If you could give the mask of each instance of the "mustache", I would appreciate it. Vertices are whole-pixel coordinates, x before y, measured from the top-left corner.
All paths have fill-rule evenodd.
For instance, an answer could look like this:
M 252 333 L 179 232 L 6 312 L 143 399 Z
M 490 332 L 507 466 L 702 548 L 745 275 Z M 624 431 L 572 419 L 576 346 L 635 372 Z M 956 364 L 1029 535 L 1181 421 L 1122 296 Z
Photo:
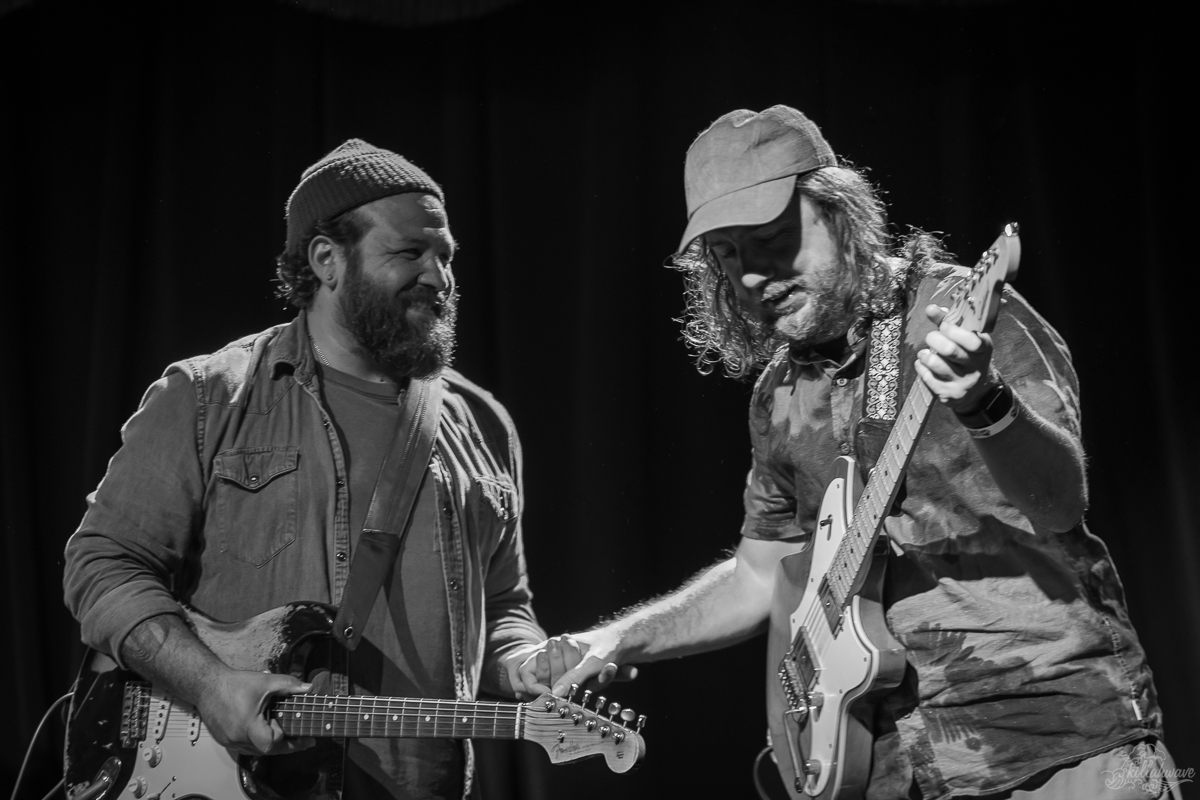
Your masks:
M 430 308 L 439 316 L 444 315 L 452 293 L 444 291 L 438 291 L 428 285 L 418 284 L 400 292 L 399 297 L 405 308 L 416 306 L 425 306 Z
M 794 278 L 789 280 L 774 282 L 768 285 L 764 290 L 761 298 L 763 303 L 772 303 L 784 297 L 795 288 L 804 288 L 800 278 Z

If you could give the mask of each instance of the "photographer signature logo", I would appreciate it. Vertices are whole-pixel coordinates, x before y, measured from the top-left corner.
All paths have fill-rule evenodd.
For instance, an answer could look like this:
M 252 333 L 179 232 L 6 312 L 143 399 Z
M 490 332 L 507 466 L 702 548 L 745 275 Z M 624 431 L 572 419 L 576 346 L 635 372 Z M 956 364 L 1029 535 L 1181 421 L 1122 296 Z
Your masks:
M 1191 782 L 1195 774 L 1195 768 L 1184 769 L 1169 767 L 1165 753 L 1158 750 L 1156 744 L 1140 742 L 1130 752 L 1122 757 L 1123 762 L 1117 769 L 1104 771 L 1106 788 L 1113 789 L 1132 787 L 1140 789 L 1153 796 L 1157 796 L 1183 783 Z

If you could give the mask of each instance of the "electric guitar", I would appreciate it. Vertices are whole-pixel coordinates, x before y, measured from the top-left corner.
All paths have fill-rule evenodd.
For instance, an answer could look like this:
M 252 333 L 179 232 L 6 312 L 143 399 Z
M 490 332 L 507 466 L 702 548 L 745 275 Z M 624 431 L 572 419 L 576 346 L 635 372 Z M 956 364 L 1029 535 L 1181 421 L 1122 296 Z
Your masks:
M 189 798 L 212 800 L 285 800 L 289 798 L 336 800 L 340 795 L 309 749 L 294 755 L 263 757 L 235 756 L 213 738 L 194 707 L 176 699 L 137 674 L 120 668 L 111 658 L 95 652 L 77 679 L 68 717 L 65 753 L 65 786 L 68 800 L 167 800 Z M 526 704 L 384 697 L 304 694 L 277 698 L 266 711 L 288 736 L 313 737 L 321 741 L 343 737 L 402 737 L 523 739 L 540 743 L 555 764 L 601 754 L 615 773 L 630 770 L 646 750 L 640 731 L 645 720 L 633 712 L 599 698 L 592 709 L 586 708 L 591 692 L 585 692 L 581 704 L 546 694 Z M 290 603 L 239 623 L 219 623 L 189 609 L 190 622 L 200 639 L 232 668 L 307 676 L 306 661 L 315 643 L 330 639 L 336 609 L 317 603 Z
M 887 541 L 882 522 L 895 500 L 915 445 L 927 423 L 933 395 L 921 380 L 915 380 L 864 489 L 854 459 L 842 456 L 835 462 L 835 477 L 825 490 L 810 549 L 782 559 L 777 571 L 768 642 L 767 715 L 775 757 L 787 798 L 805 796 L 827 800 L 851 800 L 864 794 L 871 761 L 872 733 L 849 712 L 861 703 L 868 704 L 900 683 L 905 667 L 904 647 L 890 634 L 882 611 L 881 596 Z M 1005 282 L 1015 277 L 1020 250 L 1016 224 L 1011 224 L 986 252 L 954 295 L 947 319 L 973 332 L 987 332 L 993 329 Z

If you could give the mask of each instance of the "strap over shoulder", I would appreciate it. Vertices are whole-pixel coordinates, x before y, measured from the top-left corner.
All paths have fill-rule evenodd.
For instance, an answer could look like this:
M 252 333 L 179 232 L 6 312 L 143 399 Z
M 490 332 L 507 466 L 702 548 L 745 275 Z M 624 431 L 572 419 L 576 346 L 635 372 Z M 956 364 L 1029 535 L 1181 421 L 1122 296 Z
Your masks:
M 383 461 L 361 535 L 354 553 L 348 582 L 344 590 L 334 627 L 334 637 L 351 651 L 357 647 L 366 623 L 387 573 L 391 568 L 410 525 L 414 506 L 431 458 L 441 413 L 443 387 L 441 375 L 410 382 L 392 441 Z

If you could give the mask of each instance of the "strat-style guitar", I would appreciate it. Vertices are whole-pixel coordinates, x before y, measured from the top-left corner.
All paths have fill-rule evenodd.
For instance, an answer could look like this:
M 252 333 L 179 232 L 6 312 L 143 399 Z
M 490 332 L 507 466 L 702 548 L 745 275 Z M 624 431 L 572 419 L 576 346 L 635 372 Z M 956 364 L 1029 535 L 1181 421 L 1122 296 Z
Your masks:
M 193 706 L 175 699 L 134 672 L 121 669 L 112 659 L 96 652 L 80 673 L 68 716 L 65 756 L 65 783 L 68 800 L 180 800 L 187 797 L 208 800 L 279 800 L 294 797 L 336 800 L 338 794 L 309 750 L 290 756 L 236 757 L 214 740 Z M 267 711 L 288 736 L 328 739 L 343 737 L 401 737 L 523 739 L 542 744 L 554 764 L 601 754 L 615 773 L 630 770 L 646 751 L 640 730 L 646 718 L 599 697 L 591 710 L 587 706 L 591 693 L 586 691 L 580 703 L 546 694 L 526 704 L 383 697 L 306 694 L 276 699 Z M 307 661 L 315 643 L 330 639 L 335 610 L 319 603 L 293 603 L 238 623 L 219 623 L 191 610 L 190 621 L 201 640 L 232 668 L 308 676 Z
M 933 395 L 921 380 L 915 380 L 864 488 L 853 458 L 840 457 L 835 464 L 835 477 L 824 494 L 810 550 L 783 558 L 777 572 L 768 643 L 768 721 L 778 769 L 788 798 L 805 795 L 823 800 L 850 800 L 864 795 L 871 761 L 872 734 L 850 712 L 860 703 L 870 703 L 900 683 L 905 667 L 904 650 L 889 631 L 880 605 L 887 541 L 882 522 L 894 503 L 915 445 L 927 423 Z M 947 319 L 975 332 L 991 332 L 998 314 L 1004 282 L 1015 277 L 1020 250 L 1016 224 L 1011 224 L 986 252 L 953 296 Z

